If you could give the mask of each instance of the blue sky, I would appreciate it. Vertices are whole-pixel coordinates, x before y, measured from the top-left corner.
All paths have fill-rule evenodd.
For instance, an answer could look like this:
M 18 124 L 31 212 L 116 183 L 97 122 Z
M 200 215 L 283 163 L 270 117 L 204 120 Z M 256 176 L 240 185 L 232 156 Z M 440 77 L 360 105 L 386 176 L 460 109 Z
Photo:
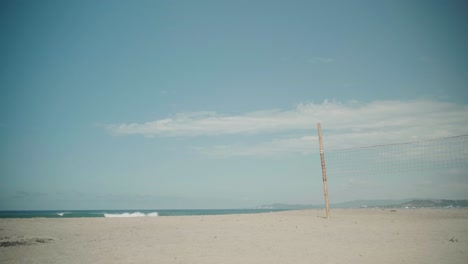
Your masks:
M 408 141 L 468 134 L 468 23 L 467 4 L 462 1 L 1 1 L 0 6 L 0 88 L 0 209 L 238 208 L 276 202 L 291 203 L 322 203 L 323 195 L 315 123 L 323 123 L 325 148 L 333 149 Z M 386 175 L 375 175 L 375 182 L 391 182 L 392 192 L 378 193 L 375 186 L 365 185 L 369 192 L 363 193 L 336 188 L 330 183 L 330 200 L 337 202 L 356 199 L 395 199 L 413 197 L 468 198 L 468 172 L 457 168 L 451 184 L 439 189 L 442 180 L 400 191 L 406 185 L 403 179 Z M 337 186 L 360 180 L 343 177 L 329 180 Z

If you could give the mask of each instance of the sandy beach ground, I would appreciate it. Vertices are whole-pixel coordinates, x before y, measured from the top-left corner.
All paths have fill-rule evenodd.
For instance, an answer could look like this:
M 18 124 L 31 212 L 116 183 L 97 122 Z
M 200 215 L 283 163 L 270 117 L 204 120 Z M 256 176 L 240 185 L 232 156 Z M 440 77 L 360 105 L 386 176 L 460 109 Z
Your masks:
M 331 220 L 324 219 L 324 210 L 311 210 L 243 215 L 193 216 L 171 217 L 47 219 L 43 218 L 29 219 L 0 219 L 0 263 L 270 263 L 455 263 L 468 263 L 468 209 L 443 209 L 439 210 L 421 209 L 399 209 L 395 211 L 378 209 L 341 209 L 331 211 Z

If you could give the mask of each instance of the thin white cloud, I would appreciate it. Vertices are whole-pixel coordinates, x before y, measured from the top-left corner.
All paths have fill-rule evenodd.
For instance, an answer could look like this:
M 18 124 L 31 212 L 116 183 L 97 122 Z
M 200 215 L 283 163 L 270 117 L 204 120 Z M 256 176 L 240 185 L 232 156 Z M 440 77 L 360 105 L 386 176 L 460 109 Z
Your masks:
M 302 137 L 282 139 L 277 139 L 267 142 L 261 142 L 257 144 L 249 145 L 246 144 L 242 145 L 221 145 L 205 148 L 198 148 L 198 150 L 204 154 L 215 157 L 222 158 L 236 156 L 247 156 L 266 157 L 281 156 L 287 154 L 299 153 L 300 154 L 310 154 L 318 151 L 316 148 L 317 138 L 313 136 L 302 136 Z
M 221 115 L 214 112 L 204 112 L 184 113 L 178 114 L 173 117 L 145 123 L 136 123 L 113 125 L 108 125 L 107 128 L 114 134 L 119 135 L 140 134 L 148 137 L 161 136 L 192 136 L 234 134 L 249 134 L 270 133 L 297 129 L 306 128 L 304 120 L 300 120 L 305 117 L 296 111 L 263 111 L 248 113 L 244 115 L 236 116 Z
M 289 153 L 309 153 L 316 143 L 316 123 L 321 121 L 324 132 L 324 144 L 329 149 L 344 148 L 443 137 L 464 134 L 468 134 L 468 106 L 446 102 L 426 100 L 414 101 L 376 101 L 369 103 L 360 103 L 356 101 L 345 103 L 331 102 L 300 104 L 293 110 L 277 110 L 252 112 L 241 115 L 223 115 L 213 112 L 182 113 L 168 118 L 145 123 L 129 123 L 106 125 L 107 129 L 114 135 L 142 135 L 148 137 L 184 137 L 226 135 L 250 135 L 257 134 L 294 133 L 300 136 L 263 142 L 257 144 L 216 146 L 204 150 L 215 155 L 255 156 L 274 155 Z

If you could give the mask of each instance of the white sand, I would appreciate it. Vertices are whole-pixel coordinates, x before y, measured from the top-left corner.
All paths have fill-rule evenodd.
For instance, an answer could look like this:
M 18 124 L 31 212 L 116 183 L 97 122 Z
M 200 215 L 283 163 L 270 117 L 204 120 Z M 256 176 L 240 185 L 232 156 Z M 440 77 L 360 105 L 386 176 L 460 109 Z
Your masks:
M 468 263 L 468 209 L 428 210 L 400 210 L 394 211 L 377 209 L 332 210 L 331 220 L 324 219 L 324 210 L 312 210 L 246 215 L 122 218 L 31 219 L 0 219 L 0 243 L 9 247 L 0 247 L 0 263 L 209 263 L 393 263 Z M 6 242 L 17 242 L 24 245 L 12 246 Z

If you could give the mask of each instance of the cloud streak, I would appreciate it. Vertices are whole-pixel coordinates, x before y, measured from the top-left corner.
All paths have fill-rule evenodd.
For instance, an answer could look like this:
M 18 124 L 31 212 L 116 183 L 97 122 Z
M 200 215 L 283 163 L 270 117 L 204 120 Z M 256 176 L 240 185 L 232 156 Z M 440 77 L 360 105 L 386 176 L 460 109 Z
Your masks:
M 127 123 L 106 125 L 106 127 L 111 134 L 120 136 L 127 135 L 142 135 L 146 137 L 185 137 L 231 135 L 288 134 L 294 134 L 294 136 L 246 145 L 231 145 L 215 146 L 206 151 L 222 156 L 223 152 L 241 156 L 289 153 L 309 153 L 310 149 L 316 142 L 316 123 L 321 121 L 324 132 L 324 142 L 328 148 L 332 149 L 371 145 L 450 136 L 468 134 L 468 106 L 446 102 L 425 100 L 413 101 L 376 101 L 368 103 L 353 101 L 347 103 L 331 102 L 300 104 L 292 110 L 275 110 L 251 112 L 240 115 L 223 115 L 213 112 L 180 113 L 172 117 L 144 123 Z
M 205 148 L 197 148 L 202 153 L 211 156 L 221 158 L 236 156 L 245 156 L 268 157 L 281 156 L 296 153 L 305 155 L 319 151 L 316 149 L 317 138 L 314 136 L 303 136 L 301 137 L 293 137 L 285 139 L 277 139 L 270 141 L 247 145 L 248 144 L 226 145 L 221 145 Z
M 221 115 L 214 112 L 204 112 L 182 113 L 178 114 L 173 117 L 145 123 L 136 123 L 113 125 L 108 125 L 107 128 L 112 134 L 121 135 L 139 134 L 147 137 L 164 136 L 206 136 L 221 135 L 244 134 L 252 134 L 269 133 L 300 129 L 306 129 L 307 125 L 304 119 L 305 115 L 296 111 L 263 111 L 261 112 L 253 112 L 238 116 L 233 116 Z

